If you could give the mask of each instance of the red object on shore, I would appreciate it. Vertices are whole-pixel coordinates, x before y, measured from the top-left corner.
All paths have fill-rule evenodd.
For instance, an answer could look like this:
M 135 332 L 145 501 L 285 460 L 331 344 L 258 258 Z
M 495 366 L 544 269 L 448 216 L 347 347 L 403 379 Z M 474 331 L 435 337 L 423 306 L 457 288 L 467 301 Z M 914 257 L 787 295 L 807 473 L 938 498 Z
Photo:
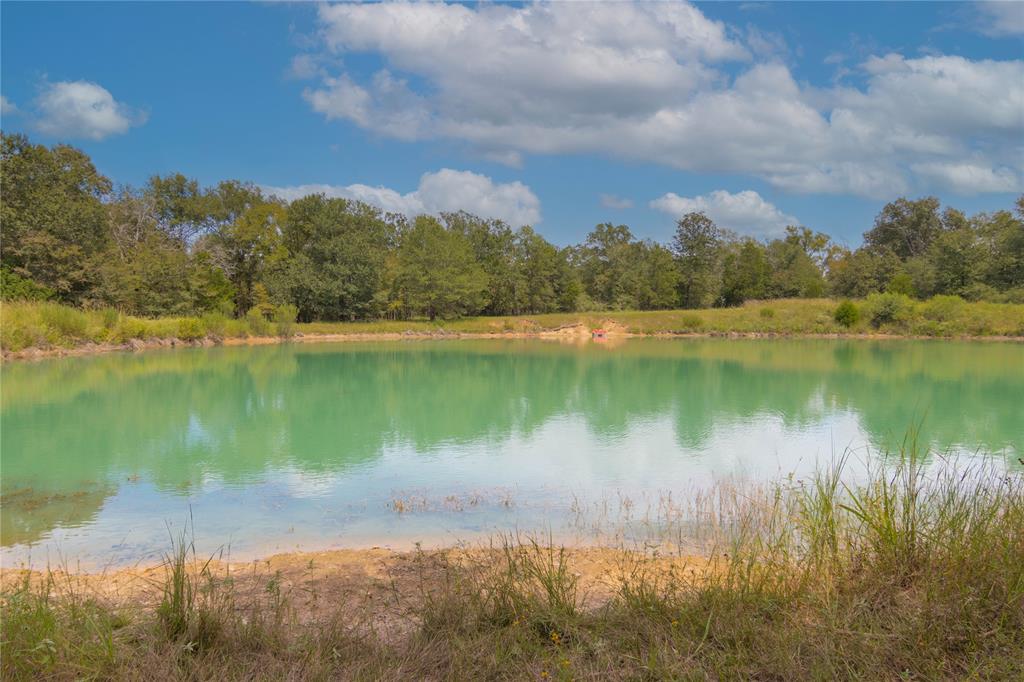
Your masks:
M 602 328 L 592 330 L 592 338 L 606 338 L 606 330 Z

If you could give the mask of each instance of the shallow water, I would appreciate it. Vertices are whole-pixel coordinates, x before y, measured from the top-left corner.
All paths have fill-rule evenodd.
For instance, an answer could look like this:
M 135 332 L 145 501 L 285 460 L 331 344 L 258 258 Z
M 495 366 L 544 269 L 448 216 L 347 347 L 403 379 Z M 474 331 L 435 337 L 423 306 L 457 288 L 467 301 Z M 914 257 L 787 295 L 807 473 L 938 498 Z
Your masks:
M 296 549 L 447 544 L 503 530 L 560 528 L 586 505 L 630 506 L 732 477 L 763 480 L 791 473 L 799 477 L 851 447 L 857 453 L 898 448 L 909 427 L 920 425 L 919 442 L 930 449 L 992 459 L 1013 468 L 1024 453 L 1024 344 L 933 341 L 747 340 L 635 340 L 614 344 L 568 345 L 540 340 L 430 341 L 318 344 L 176 350 L 9 364 L 3 367 L 0 412 L 3 565 L 68 561 L 90 567 L 153 560 L 169 547 L 169 537 L 191 516 L 201 552 L 227 545 L 234 559 Z

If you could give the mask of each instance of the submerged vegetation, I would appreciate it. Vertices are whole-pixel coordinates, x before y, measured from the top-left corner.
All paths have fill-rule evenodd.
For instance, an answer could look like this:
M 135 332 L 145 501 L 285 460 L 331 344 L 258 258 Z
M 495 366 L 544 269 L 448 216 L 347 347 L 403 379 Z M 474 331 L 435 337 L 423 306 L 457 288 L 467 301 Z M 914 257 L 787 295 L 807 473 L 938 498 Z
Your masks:
M 868 474 L 850 475 L 847 458 L 811 477 L 737 491 L 716 490 L 693 501 L 690 522 L 702 531 L 702 558 L 678 555 L 682 549 L 666 543 L 622 550 L 604 582 L 586 581 L 576 570 L 578 552 L 533 539 L 506 537 L 489 549 L 416 552 L 377 580 L 379 599 L 365 586 L 347 593 L 331 592 L 325 582 L 288 580 L 280 573 L 230 572 L 197 555 L 185 534 L 176 538 L 162 575 L 144 597 L 118 602 L 91 592 L 61 573 L 32 574 L 6 586 L 3 595 L 2 673 L 5 679 L 153 678 L 170 679 L 580 679 L 591 677 L 645 679 L 713 678 L 773 679 L 1019 679 L 1024 673 L 1024 478 L 989 464 L 923 458 L 911 442 L 905 452 L 869 463 Z

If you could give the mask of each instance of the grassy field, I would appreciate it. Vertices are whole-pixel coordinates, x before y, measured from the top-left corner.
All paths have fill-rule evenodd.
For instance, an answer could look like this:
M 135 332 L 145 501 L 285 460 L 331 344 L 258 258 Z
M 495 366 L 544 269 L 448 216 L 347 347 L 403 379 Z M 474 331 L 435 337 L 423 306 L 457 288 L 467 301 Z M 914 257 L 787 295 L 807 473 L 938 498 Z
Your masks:
M 955 297 L 937 297 L 928 301 L 915 301 L 902 296 L 879 295 L 851 303 L 855 312 L 843 324 L 835 319 L 839 302 L 826 299 L 791 299 L 748 303 L 742 307 L 693 310 L 562 313 L 512 317 L 472 317 L 453 320 L 381 320 L 361 322 L 319 322 L 281 325 L 253 315 L 237 320 L 218 314 L 190 317 L 150 319 L 131 317 L 110 309 L 84 311 L 53 303 L 4 303 L 0 314 L 0 350 L 13 353 L 28 348 L 72 348 L 90 344 L 125 344 L 134 340 L 175 339 L 193 343 L 198 340 L 280 335 L 443 333 L 463 334 L 540 333 L 579 323 L 590 328 L 613 326 L 634 334 L 702 333 L 787 334 L 881 334 L 946 337 L 967 336 L 1024 336 L 1024 304 L 967 302 Z
M 812 477 L 743 490 L 716 489 L 693 503 L 693 520 L 708 529 L 711 550 L 688 571 L 654 551 L 623 552 L 603 597 L 587 592 L 575 569 L 572 551 L 508 536 L 487 552 L 415 552 L 399 570 L 379 580 L 379 598 L 337 593 L 317 582 L 287 588 L 280 572 L 253 574 L 247 583 L 237 574 L 224 574 L 194 552 L 187 536 L 179 536 L 154 582 L 152 600 L 118 602 L 105 599 L 56 574 L 29 576 L 3 590 L 2 675 L 4 679 L 179 679 L 183 680 L 330 679 L 559 679 L 962 680 L 1021 679 L 1024 674 L 1024 479 L 1020 474 L 963 462 L 925 463 L 911 448 L 851 482 L 842 461 Z M 315 616 L 299 605 L 316 602 Z

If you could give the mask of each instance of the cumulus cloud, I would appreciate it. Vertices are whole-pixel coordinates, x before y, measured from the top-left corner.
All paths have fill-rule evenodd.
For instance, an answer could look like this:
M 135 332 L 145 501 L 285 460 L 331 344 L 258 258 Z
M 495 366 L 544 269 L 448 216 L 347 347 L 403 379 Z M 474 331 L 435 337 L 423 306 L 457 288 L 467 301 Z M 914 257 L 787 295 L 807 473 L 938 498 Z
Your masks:
M 98 84 L 86 81 L 50 83 L 46 85 L 36 101 L 39 115 L 35 126 L 43 133 L 55 136 L 101 140 L 111 135 L 124 134 L 130 127 L 143 124 L 146 116 L 116 101 L 110 92 Z
M 1011 169 L 1006 167 L 994 168 L 984 164 L 967 162 L 959 163 L 925 163 L 914 165 L 915 172 L 933 181 L 936 185 L 960 194 L 975 194 L 989 192 L 1014 192 L 1021 184 L 1017 173 Z
M 982 33 L 995 37 L 1014 36 L 1024 35 L 1024 3 L 1014 0 L 978 2 L 974 6 L 979 15 L 979 28 Z
M 611 194 L 600 194 L 600 203 L 602 207 L 614 209 L 624 209 L 631 208 L 634 204 L 631 199 L 621 197 Z
M 388 212 L 399 213 L 412 216 L 462 210 L 487 218 L 497 218 L 515 226 L 540 223 L 540 202 L 529 187 L 520 182 L 496 183 L 489 177 L 468 171 L 445 169 L 422 175 L 417 190 L 405 194 L 390 188 L 356 184 L 344 186 L 320 184 L 313 184 L 285 187 L 263 186 L 263 190 L 282 199 L 290 201 L 312 194 L 323 194 L 327 196 L 361 201 L 378 207 Z
M 11 114 L 16 112 L 17 108 L 15 104 L 9 100 L 4 96 L 0 95 L 0 114 Z
M 733 193 L 723 190 L 717 190 L 704 195 L 692 197 L 683 197 L 671 192 L 650 202 L 650 207 L 676 218 L 691 212 L 703 212 L 720 226 L 740 233 L 759 237 L 776 235 L 782 232 L 786 226 L 800 224 L 796 217 L 784 213 L 775 206 L 761 197 L 756 191 L 748 190 Z
M 320 42 L 328 54 L 374 53 L 387 65 L 364 83 L 345 72 L 324 75 L 304 94 L 314 110 L 332 119 L 343 119 L 382 135 L 406 140 L 444 138 L 465 141 L 492 159 L 508 158 L 518 165 L 522 154 L 600 153 L 698 172 L 752 174 L 788 191 L 846 193 L 877 197 L 927 189 L 936 176 L 916 173 L 917 166 L 961 162 L 965 157 L 999 175 L 1007 167 L 1020 180 L 1024 133 L 1024 61 L 971 60 L 960 57 L 884 55 L 850 67 L 863 76 L 861 87 L 816 88 L 796 81 L 789 68 L 768 54 L 785 48 L 774 36 L 755 30 L 739 32 L 704 16 L 697 7 L 681 2 L 656 3 L 567 3 L 469 6 L 432 3 L 341 4 L 320 7 Z M 721 67 L 729 60 L 744 65 L 732 76 Z

